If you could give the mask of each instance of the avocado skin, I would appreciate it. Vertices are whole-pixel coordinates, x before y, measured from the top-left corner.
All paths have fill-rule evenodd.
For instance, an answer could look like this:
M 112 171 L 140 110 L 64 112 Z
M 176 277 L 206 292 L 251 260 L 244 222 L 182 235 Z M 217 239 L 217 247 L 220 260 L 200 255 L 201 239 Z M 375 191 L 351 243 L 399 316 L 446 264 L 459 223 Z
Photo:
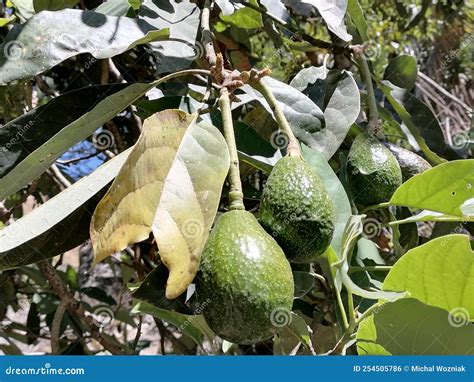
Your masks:
M 252 214 L 242 210 L 233 210 L 225 213 L 219 217 L 209 237 L 203 252 L 201 264 L 196 283 L 196 291 L 198 300 L 203 309 L 203 314 L 210 328 L 223 339 L 238 344 L 253 344 L 270 338 L 282 328 L 272 324 L 272 318 L 279 312 L 290 315 L 293 301 L 294 284 L 291 267 L 282 250 L 271 236 L 267 234 Z
M 397 160 L 401 169 L 403 180 L 403 182 L 407 181 L 408 179 L 425 171 L 433 167 L 425 160 L 425 159 L 418 155 L 406 149 L 400 147 L 394 144 L 389 142 L 385 142 L 384 145 L 390 150 Z
M 366 206 L 373 205 L 388 201 L 396 190 L 402 183 L 402 173 L 399 165 L 395 157 L 389 149 L 379 142 L 377 138 L 373 137 L 366 133 L 358 135 L 355 139 L 349 152 L 347 164 L 347 172 L 348 180 L 353 196 L 355 202 Z
M 328 247 L 332 239 L 334 230 L 334 208 L 331 200 L 322 182 L 302 158 L 295 156 L 288 156 L 279 160 L 274 167 L 268 179 L 261 198 L 259 219 L 262 225 L 275 239 L 280 245 L 290 261 L 296 263 L 307 263 L 314 262 Z

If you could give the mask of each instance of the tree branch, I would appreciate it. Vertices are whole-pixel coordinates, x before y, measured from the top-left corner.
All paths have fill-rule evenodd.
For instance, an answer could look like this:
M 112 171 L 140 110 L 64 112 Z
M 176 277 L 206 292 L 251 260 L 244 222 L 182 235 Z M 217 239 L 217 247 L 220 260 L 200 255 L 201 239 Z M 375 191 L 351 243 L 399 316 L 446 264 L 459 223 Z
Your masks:
M 114 344 L 106 337 L 103 334 L 96 325 L 91 317 L 86 315 L 86 313 L 80 302 L 75 299 L 65 284 L 47 259 L 36 264 L 49 282 L 50 285 L 61 301 L 65 301 L 66 308 L 69 313 L 78 317 L 82 320 L 89 329 L 92 336 L 95 339 L 107 350 L 112 354 L 117 354 L 124 355 L 129 353 L 123 349 L 118 345 Z

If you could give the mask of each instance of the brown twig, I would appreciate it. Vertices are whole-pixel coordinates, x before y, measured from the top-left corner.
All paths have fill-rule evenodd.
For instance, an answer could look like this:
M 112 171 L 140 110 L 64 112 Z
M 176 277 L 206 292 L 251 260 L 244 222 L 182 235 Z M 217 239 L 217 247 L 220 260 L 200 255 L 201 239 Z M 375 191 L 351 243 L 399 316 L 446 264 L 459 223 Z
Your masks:
M 213 1 L 209 0 L 205 0 L 203 8 L 201 12 L 201 35 L 202 43 L 204 47 L 206 55 L 206 59 L 210 67 L 213 67 L 216 63 L 217 58 L 216 53 L 214 48 L 213 37 L 212 32 L 210 28 L 210 15 Z
M 47 259 L 36 264 L 49 282 L 50 285 L 61 301 L 65 301 L 66 308 L 68 312 L 82 320 L 85 325 L 89 328 L 92 337 L 98 341 L 102 346 L 112 354 L 117 354 L 124 355 L 129 353 L 123 349 L 118 345 L 112 343 L 101 331 L 96 325 L 91 317 L 86 315 L 86 313 L 80 302 L 75 299 L 66 285 L 59 276 Z

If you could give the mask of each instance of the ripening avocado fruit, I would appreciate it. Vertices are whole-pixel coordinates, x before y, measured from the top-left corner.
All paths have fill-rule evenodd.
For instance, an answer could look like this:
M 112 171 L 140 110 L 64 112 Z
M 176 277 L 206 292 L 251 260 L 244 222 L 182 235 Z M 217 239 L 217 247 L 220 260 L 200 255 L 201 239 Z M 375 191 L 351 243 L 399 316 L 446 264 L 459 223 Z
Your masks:
M 347 172 L 348 180 L 355 202 L 367 206 L 376 204 L 388 201 L 396 190 L 402 183 L 402 172 L 397 160 L 390 150 L 386 147 L 376 138 L 366 133 L 362 133 L 357 136 L 354 141 L 349 152 L 347 166 Z
M 390 150 L 397 160 L 400 166 L 404 182 L 412 177 L 421 173 L 433 167 L 425 160 L 425 159 L 414 153 L 406 149 L 400 147 L 392 143 L 387 142 L 383 144 Z
M 331 200 L 322 182 L 305 161 L 300 156 L 286 156 L 278 161 L 272 171 L 263 190 L 260 206 L 260 221 L 263 227 L 276 239 L 291 262 L 300 263 L 307 263 L 314 262 L 328 247 L 333 237 L 334 225 L 334 208 Z
M 241 210 L 232 210 L 220 216 L 211 232 L 203 252 L 201 264 L 196 283 L 196 291 L 198 300 L 203 309 L 203 314 L 210 328 L 223 339 L 238 344 L 253 344 L 270 338 L 281 329 L 281 315 L 285 314 L 290 318 L 294 292 L 294 282 L 290 265 L 283 252 L 274 239 L 268 235 L 251 213 Z

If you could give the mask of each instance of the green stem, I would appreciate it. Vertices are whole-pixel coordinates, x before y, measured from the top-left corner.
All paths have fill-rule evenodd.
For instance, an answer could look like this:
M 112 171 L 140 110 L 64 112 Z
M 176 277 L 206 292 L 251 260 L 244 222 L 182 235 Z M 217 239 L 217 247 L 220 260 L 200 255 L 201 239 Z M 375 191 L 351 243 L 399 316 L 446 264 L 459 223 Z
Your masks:
M 337 302 L 342 318 L 346 331 L 349 327 L 349 323 L 347 317 L 347 316 L 344 305 L 343 304 L 340 292 L 337 287 L 335 289 Z
M 454 216 L 452 217 L 448 216 L 444 217 L 436 217 L 430 218 L 427 216 L 422 216 L 422 217 L 414 219 L 409 218 L 407 219 L 393 221 L 383 225 L 385 227 L 390 226 L 388 227 L 417 222 L 424 222 L 428 221 L 439 222 L 470 222 L 474 221 L 474 219 L 470 217 L 464 217 L 462 218 Z
M 288 122 L 279 104 L 270 88 L 261 80 L 255 81 L 250 83 L 255 89 L 261 93 L 269 105 L 275 117 L 277 123 L 282 132 L 288 137 L 288 145 L 286 149 L 289 156 L 301 156 L 301 150 L 298 141 L 294 135 Z
M 358 64 L 361 76 L 366 86 L 369 108 L 369 114 L 368 123 L 369 133 L 373 134 L 378 126 L 379 114 L 378 116 L 377 102 L 375 96 L 370 69 L 367 60 L 361 55 L 356 58 L 356 61 Z
M 387 272 L 391 270 L 392 268 L 392 266 L 353 266 L 349 268 L 349 273 L 353 273 L 367 271 L 380 271 Z
M 361 214 L 365 214 L 367 211 L 377 209 L 385 208 L 390 206 L 390 203 L 388 202 L 384 202 L 382 203 L 366 207 L 361 211 Z
M 240 173 L 238 156 L 233 125 L 229 94 L 227 88 L 223 87 L 220 92 L 219 105 L 222 116 L 224 135 L 228 146 L 230 157 L 230 166 L 228 179 L 230 184 L 229 201 L 230 205 L 229 210 L 244 210 L 242 186 L 240 179 Z

